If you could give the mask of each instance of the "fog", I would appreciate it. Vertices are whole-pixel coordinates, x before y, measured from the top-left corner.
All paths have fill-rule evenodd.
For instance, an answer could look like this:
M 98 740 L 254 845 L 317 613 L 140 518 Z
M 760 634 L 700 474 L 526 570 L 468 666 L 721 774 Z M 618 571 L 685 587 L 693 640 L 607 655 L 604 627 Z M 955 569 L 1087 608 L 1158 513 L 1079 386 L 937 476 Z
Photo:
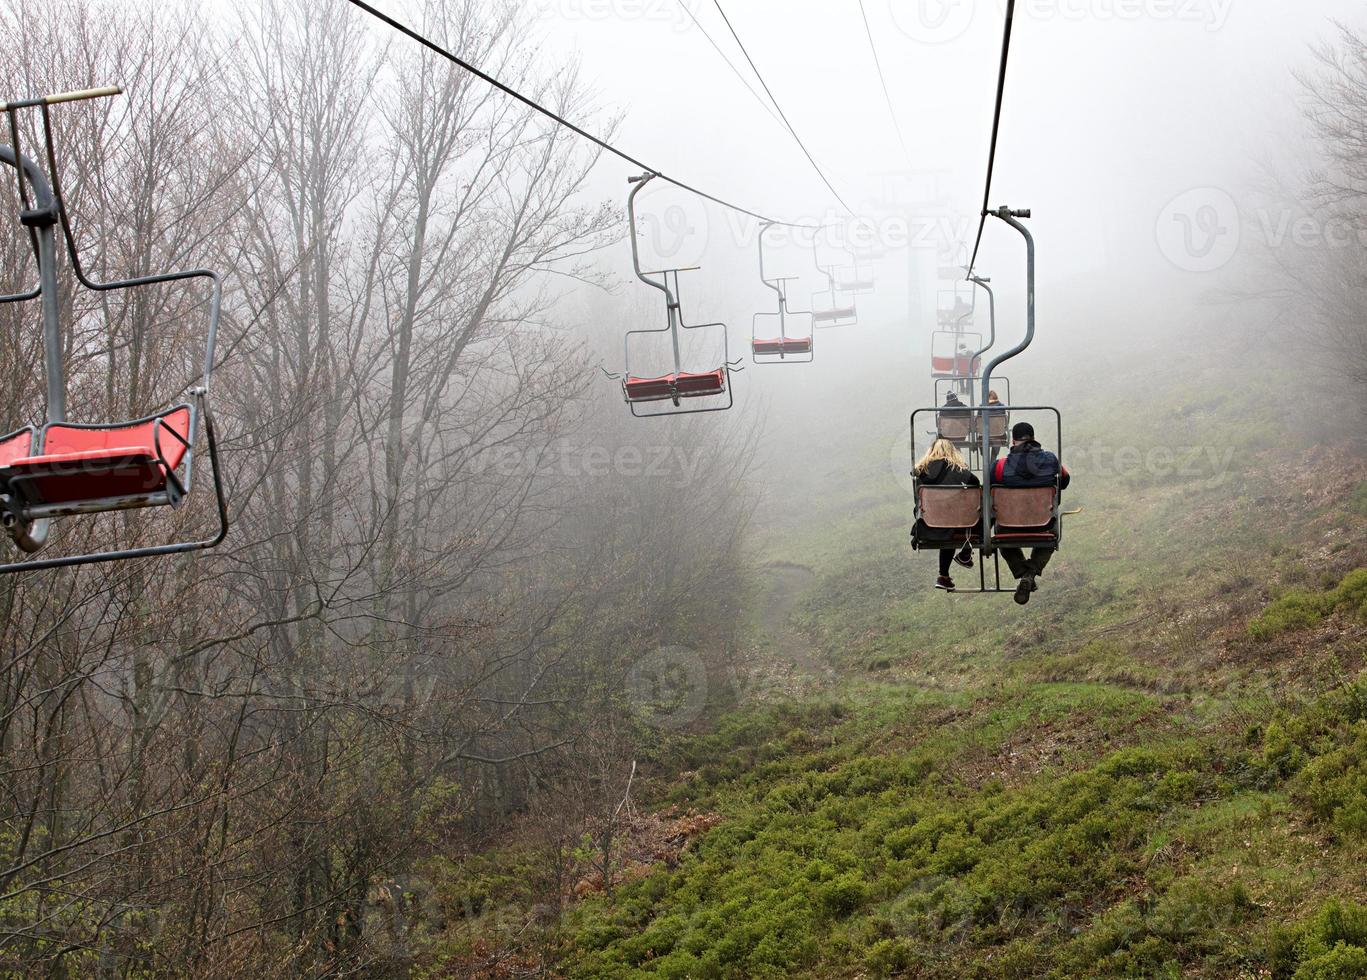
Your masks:
M 753 2 L 726 9 L 732 24 L 797 133 L 855 216 L 843 210 L 773 113 L 715 5 L 693 3 L 695 22 L 672 0 L 544 0 L 532 9 L 547 58 L 573 60 L 606 109 L 623 113 L 612 143 L 668 176 L 778 220 L 831 225 L 835 235 L 851 235 L 856 220 L 887 252 L 872 264 L 878 288 L 858 301 L 858 325 L 820 331 L 813 365 L 750 366 L 734 380 L 738 406 L 748 419 L 764 418 L 768 490 L 786 496 L 811 460 L 849 454 L 851 426 L 885 441 L 905 441 L 905 415 L 933 396 L 926 370 L 942 266 L 964 264 L 978 226 L 1001 41 L 1003 4 L 978 2 L 865 5 L 906 149 L 892 126 L 858 9 L 854 4 Z M 1018 4 L 991 204 L 1030 208 L 1038 252 L 1038 332 L 1034 348 L 1010 366 L 1020 399 L 1081 408 L 1120 375 L 1161 372 L 1171 344 L 1210 343 L 1231 320 L 1259 319 L 1230 298 L 1248 290 L 1249 273 L 1279 241 L 1266 213 L 1252 217 L 1273 181 L 1294 189 L 1304 170 L 1303 88 L 1293 74 L 1356 8 L 1345 2 L 1257 5 L 1216 0 L 1059 2 Z M 656 180 L 639 197 L 641 259 L 647 268 L 702 266 L 682 277 L 686 321 L 726 321 L 732 358 L 746 357 L 753 313 L 774 310 L 774 294 L 758 281 L 757 221 Z M 990 218 L 976 267 L 997 288 L 1000 350 L 1020 337 L 1024 326 L 1024 247 L 1018 234 Z M 613 295 L 594 299 L 572 290 L 559 308 L 590 335 L 605 309 L 627 310 L 640 327 L 662 323 L 661 297 L 632 278 L 625 240 L 600 258 Z M 795 275 L 789 309 L 804 310 L 821 283 L 806 231 L 778 228 L 769 233 L 768 274 Z M 592 176 L 591 192 L 623 204 L 634 167 L 605 155 Z M 622 370 L 615 341 L 600 355 L 607 370 Z M 1228 337 L 1220 357 L 1236 356 L 1243 334 Z M 1297 206 L 1279 197 L 1269 219 Z
M 563 910 L 622 879 L 624 822 L 654 816 L 676 749 L 731 713 L 864 682 L 892 666 L 934 691 L 960 671 L 961 692 L 1054 628 L 1129 630 L 1170 555 L 1194 564 L 1192 541 L 1224 534 L 1248 472 L 1269 462 L 1259 422 L 1316 438 L 1292 466 L 1353 448 L 1340 410 L 1367 388 L 1362 206 L 1367 44 L 1336 26 L 1367 24 L 1347 0 L 1254 6 L 1237 0 L 1023 0 L 1018 4 L 990 205 L 1028 209 L 1038 257 L 1036 339 L 990 381 L 1070 467 L 1068 542 L 1026 617 L 1034 576 L 1021 576 L 1014 603 L 944 597 L 930 555 L 911 551 L 913 434 L 925 446 L 933 337 L 978 233 L 1004 21 L 999 0 L 864 1 L 888 88 L 886 101 L 857 2 L 722 2 L 764 81 L 754 76 L 715 3 L 677 0 L 385 0 L 379 5 L 606 139 L 640 166 L 594 148 L 341 0 L 205 0 L 204 5 L 56 0 L 0 9 L 0 47 L 22 96 L 122 81 L 125 95 L 59 105 L 53 156 L 69 198 L 58 222 L 103 276 L 204 264 L 224 279 L 212 397 L 230 527 L 220 525 L 204 477 L 171 514 L 172 494 L 104 496 L 101 478 L 72 490 L 49 543 L 24 535 L 49 509 L 23 473 L 58 380 L 71 393 L 71 420 L 130 441 L 198 383 L 213 303 L 177 279 L 115 302 L 59 259 L 48 334 L 31 298 L 42 256 L 17 223 L 0 240 L 0 411 L 1 487 L 14 574 L 0 580 L 0 745 L 6 752 L 0 871 L 14 904 L 0 946 L 17 972 L 83 975 L 156 946 L 163 975 L 362 975 L 371 963 L 440 968 L 440 945 L 502 898 L 459 882 L 461 862 L 512 839 L 531 856 L 513 865 L 539 963 L 554 961 Z M 726 327 L 684 332 L 682 370 L 712 372 L 729 363 L 728 412 L 635 420 L 621 381 L 675 370 L 667 332 L 628 366 L 622 335 L 665 327 L 665 297 L 634 276 L 626 194 L 643 167 L 657 173 L 636 196 L 641 266 L 679 271 L 683 323 Z M 975 267 L 996 290 L 997 353 L 1025 336 L 1026 250 L 1020 233 L 988 217 Z M 759 275 L 763 217 L 766 277 L 786 277 L 793 336 L 815 337 L 811 363 L 754 364 L 751 337 L 773 337 L 776 296 Z M 849 265 L 849 243 L 872 282 L 852 324 L 810 329 L 830 266 Z M 1246 617 L 1274 585 L 1243 571 L 1205 586 L 1240 591 L 1237 608 L 1206 603 L 1207 617 Z M 1317 44 L 1339 45 L 1347 65 L 1314 116 Z M 42 116 L 30 106 L 10 137 L 40 147 Z M 402 916 L 427 894 L 444 906 L 429 923 L 404 925 Z M 834 192 L 762 98 L 766 83 Z M 99 478 L 112 454 L 153 454 L 108 446 L 78 455 Z M 1287 495 L 1256 485 L 1257 521 Z M 73 896 L 58 914 L 42 911 L 54 881 Z M 1341 466 L 1318 501 L 1351 486 L 1352 466 Z M 1163 664 L 1124 675 L 1127 700 Z M 958 637 L 952 661 L 938 657 L 939 629 Z M 983 293 L 975 299 L 974 332 L 990 327 Z M 462 976 L 492 976 L 474 950 Z M 172 542 L 178 553 L 110 552 Z M 26 207 L 7 181 L 0 210 Z M 1281 564 L 1303 541 L 1268 546 Z M 1332 528 L 1323 554 L 1352 537 Z
M 1059 2 L 1018 5 L 991 204 L 1030 208 L 1038 250 L 1038 346 L 1013 366 L 1017 375 L 1067 378 L 1060 356 L 1081 370 L 1120 351 L 1156 351 L 1157 337 L 1189 329 L 1265 244 L 1248 214 L 1272 174 L 1298 177 L 1302 89 L 1292 74 L 1356 7 L 1340 1 L 1291 5 L 1220 2 Z M 1000 3 L 865 4 L 907 151 L 892 128 L 857 6 L 808 2 L 748 3 L 726 11 L 794 128 L 841 195 L 889 249 L 876 266 L 878 290 L 859 299 L 859 326 L 822 331 L 814 365 L 748 368 L 736 383 L 742 401 L 762 393 L 780 418 L 845 401 L 867 383 L 901 390 L 907 407 L 930 397 L 925 373 L 940 266 L 963 263 L 978 223 L 1003 22 Z M 575 59 L 605 104 L 624 112 L 613 143 L 667 175 L 779 220 L 821 223 L 850 221 L 791 138 L 673 0 L 546 0 L 534 8 L 548 57 Z M 756 222 L 656 180 L 640 197 L 642 258 L 648 268 L 701 265 L 683 278 L 692 320 L 724 319 L 731 327 L 731 357 L 746 353 L 752 313 L 773 308 L 773 295 L 757 281 Z M 976 269 L 996 283 L 1003 341 L 1015 341 L 1023 325 L 1024 250 L 1018 234 L 989 219 Z M 820 285 L 803 231 L 792 247 L 771 249 L 769 265 L 779 273 L 806 277 L 794 286 L 792 309 Z M 762 93 L 714 5 L 693 3 L 697 20 L 756 91 Z M 625 245 L 602 258 L 625 303 L 641 300 L 656 317 L 656 295 L 632 279 Z M 604 156 L 594 176 L 593 192 L 624 201 L 631 166 Z M 1201 241 L 1208 214 L 1219 215 L 1212 242 Z

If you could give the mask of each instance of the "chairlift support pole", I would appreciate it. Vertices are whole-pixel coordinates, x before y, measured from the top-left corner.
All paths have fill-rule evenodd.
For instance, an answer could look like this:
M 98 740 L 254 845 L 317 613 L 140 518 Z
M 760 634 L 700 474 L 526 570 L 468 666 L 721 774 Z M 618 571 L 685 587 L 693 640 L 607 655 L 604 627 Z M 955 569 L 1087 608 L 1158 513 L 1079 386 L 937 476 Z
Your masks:
M 657 281 L 648 277 L 643 270 L 640 261 L 635 206 L 635 197 L 645 185 L 657 175 L 651 171 L 635 177 L 628 178 L 628 182 L 633 185 L 628 197 L 628 209 L 634 271 L 638 278 L 645 283 L 663 292 L 666 297 L 668 327 L 671 335 L 674 363 L 674 372 L 676 377 L 682 373 L 679 327 L 680 306 L 677 299 L 668 285 L 667 273 L 663 281 Z M 628 341 L 624 341 L 624 354 L 629 360 L 629 353 L 626 348 Z
M 992 281 L 987 277 L 970 276 L 969 281 L 986 292 L 989 302 L 989 335 L 986 344 L 973 355 L 969 365 L 975 362 L 995 344 L 995 294 L 988 284 Z M 975 291 L 974 308 L 976 305 L 976 293 Z
M 1011 349 L 996 356 L 983 371 L 981 382 L 980 438 L 983 449 L 983 500 L 984 544 L 991 540 L 991 468 L 995 464 L 987 450 L 990 439 L 990 419 L 985 407 L 991 386 L 991 376 L 999 366 L 1026 350 L 1033 340 L 1036 322 L 1035 278 L 1036 274 L 1035 243 L 1030 231 L 1019 219 L 1031 218 L 1031 209 L 1013 210 L 1005 205 L 987 214 L 998 218 L 1018 231 L 1024 239 L 1027 253 L 1026 266 L 1027 287 L 1026 294 L 1026 333 L 1021 342 Z
M 812 249 L 815 268 L 827 279 L 827 287 L 830 291 L 832 308 L 836 303 L 836 286 L 834 276 L 833 266 L 826 267 L 821 265 L 818 244 L 818 237 L 820 229 L 813 231 L 812 240 Z
M 14 167 L 18 174 L 22 210 L 21 221 L 32 232 L 39 269 L 37 296 L 41 302 L 46 388 L 45 410 L 47 423 L 62 423 L 66 416 L 66 393 L 62 362 L 54 227 L 57 221 L 57 209 L 51 188 L 41 169 L 18 150 L 19 138 L 15 104 L 9 104 L 4 107 L 8 115 L 13 147 L 0 145 L 0 161 Z M 25 530 L 20 506 L 6 495 L 0 508 L 0 520 L 22 550 L 29 553 L 39 551 L 46 545 L 51 526 L 48 518 L 30 521 Z M 35 298 L 33 292 L 0 297 L 0 302 L 17 302 Z M 32 188 L 34 208 L 29 207 L 25 185 Z
M 766 277 L 764 259 L 764 238 L 767 231 L 775 224 L 771 220 L 761 226 L 758 238 L 759 268 L 760 279 L 763 284 L 775 292 L 778 300 L 779 324 L 779 334 L 781 342 L 787 340 L 786 329 L 787 301 L 786 296 L 786 283 L 785 279 L 770 280 Z
M 18 171 L 24 208 L 20 220 L 33 233 L 39 270 L 38 296 L 42 309 L 46 390 L 46 417 L 48 422 L 64 422 L 66 417 L 66 395 L 61 359 L 61 345 L 56 268 L 56 244 L 54 228 L 57 222 L 57 209 L 50 185 L 39 167 L 30 159 L 12 147 L 0 145 L 0 161 L 14 167 Z M 17 125 L 12 106 L 9 111 L 12 142 L 18 145 Z M 0 297 L 0 302 L 15 301 L 34 296 L 28 294 Z M 29 207 L 24 186 L 33 188 L 33 207 Z

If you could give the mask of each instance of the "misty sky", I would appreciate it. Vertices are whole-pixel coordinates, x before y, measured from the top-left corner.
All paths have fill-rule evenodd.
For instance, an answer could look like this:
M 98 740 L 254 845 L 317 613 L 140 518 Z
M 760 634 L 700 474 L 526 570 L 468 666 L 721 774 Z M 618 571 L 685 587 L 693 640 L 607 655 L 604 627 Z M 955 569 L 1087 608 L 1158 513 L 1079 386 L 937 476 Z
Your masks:
M 994 202 L 1033 206 L 1041 234 L 1067 234 L 1087 247 L 1074 249 L 1082 263 L 1100 258 L 1095 247 L 1122 228 L 1150 232 L 1158 210 L 1173 196 L 1196 185 L 1237 183 L 1249 156 L 1274 141 L 1280 128 L 1294 125 L 1292 66 L 1305 63 L 1307 44 L 1333 35 L 1332 17 L 1354 21 L 1362 6 L 1343 0 L 1279 3 L 1267 0 L 1039 0 L 1018 4 Z M 623 146 L 656 167 L 779 217 L 824 217 L 835 204 L 791 139 L 757 102 L 672 0 L 535 0 L 539 20 L 546 28 L 548 50 L 577 53 L 605 99 L 629 109 L 619 137 Z M 907 162 L 890 125 L 854 0 L 733 0 L 724 7 L 792 122 L 851 206 L 860 211 L 881 194 L 880 173 L 906 169 Z M 981 190 L 1003 13 L 998 0 L 865 0 L 913 164 L 967 215 L 975 214 Z M 700 22 L 743 71 L 747 70 L 711 0 L 690 0 Z M 606 189 L 620 192 L 618 166 L 603 167 Z
M 1153 293 L 1154 278 L 1197 295 L 1239 247 L 1251 248 L 1247 208 L 1252 187 L 1268 167 L 1292 169 L 1301 131 L 1293 70 L 1310 64 L 1310 44 L 1334 38 L 1334 21 L 1364 22 L 1361 4 L 1342 0 L 1019 0 L 992 205 L 1030 206 L 1040 250 L 1041 306 L 1059 311 L 1081 283 L 1115 297 L 1118 308 Z M 928 387 L 923 364 L 933 323 L 938 266 L 954 256 L 943 251 L 974 232 L 981 195 L 1002 27 L 1003 0 L 864 0 L 907 146 L 905 154 L 890 124 L 856 0 L 732 0 L 722 3 L 783 108 L 848 204 L 924 248 L 894 251 L 877 265 L 879 293 L 861 299 L 859 335 L 827 339 L 819 366 L 760 381 L 764 369 L 746 373 L 746 387 L 800 392 L 876 354 Z M 614 142 L 655 168 L 750 208 L 784 219 L 822 221 L 840 217 L 840 210 L 783 127 L 765 110 L 674 0 L 533 0 L 526 5 L 551 67 L 576 56 L 603 109 L 625 114 Z M 733 358 L 747 349 L 751 314 L 772 302 L 756 278 L 755 223 L 656 182 L 641 198 L 644 260 L 651 266 L 702 264 L 685 284 L 690 319 L 728 321 Z M 990 223 L 978 267 L 999 284 L 1005 324 L 1018 331 L 1023 266 L 1020 240 L 998 223 Z M 611 306 L 654 310 L 656 296 L 630 280 L 629 254 L 623 242 L 601 258 L 621 286 Z M 687 0 L 696 17 L 755 89 L 760 89 L 711 0 Z M 793 288 L 798 309 L 818 286 L 807 245 L 773 252 L 770 269 L 807 277 Z M 590 196 L 625 203 L 629 165 L 604 156 L 591 181 Z M 1141 329 L 1099 309 L 1082 324 L 1052 321 L 1041 342 L 1084 328 L 1090 337 Z M 411 44 L 371 21 L 377 39 Z M 591 130 L 602 127 L 606 114 L 580 117 Z M 398 2 L 376 4 L 402 16 Z M 903 199 L 889 209 L 890 187 Z

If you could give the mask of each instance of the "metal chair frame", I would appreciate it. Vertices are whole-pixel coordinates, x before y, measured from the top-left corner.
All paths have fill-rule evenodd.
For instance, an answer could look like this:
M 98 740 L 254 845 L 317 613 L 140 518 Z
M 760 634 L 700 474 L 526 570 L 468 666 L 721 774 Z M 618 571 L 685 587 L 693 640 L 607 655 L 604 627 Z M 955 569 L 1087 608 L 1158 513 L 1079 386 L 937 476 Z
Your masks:
M 20 303 L 39 300 L 42 314 L 46 395 L 46 425 L 26 428 L 32 434 L 30 456 L 41 455 L 51 426 L 104 431 L 153 422 L 153 451 L 167 485 L 164 490 L 142 494 L 95 497 L 64 503 L 45 503 L 34 494 L 33 479 L 6 467 L 0 469 L 0 523 L 21 551 L 35 553 L 47 545 L 53 518 L 161 506 L 179 507 L 192 492 L 198 432 L 203 422 L 219 523 L 217 532 L 209 538 L 153 546 L 29 560 L 0 565 L 3 574 L 211 550 L 227 537 L 229 522 L 213 420 L 208 403 L 221 305 L 221 277 L 205 268 L 101 282 L 90 279 L 82 267 L 59 177 L 49 108 L 53 105 L 122 94 L 117 86 L 0 104 L 0 109 L 8 118 L 11 146 L 0 145 L 0 162 L 15 168 L 21 205 L 20 223 L 28 228 L 38 265 L 39 283 L 33 290 L 0 297 L 0 303 Z M 204 360 L 199 384 L 190 388 L 185 402 L 133 421 L 104 424 L 79 424 L 66 421 L 66 385 L 56 263 L 56 228 L 60 226 L 75 279 L 87 290 L 103 292 L 198 279 L 208 280 L 211 288 Z M 38 107 L 41 118 L 48 174 L 21 150 L 18 111 Z M 172 468 L 160 442 L 164 431 L 183 444 L 182 477 Z M 183 409 L 188 411 L 188 437 L 181 437 L 164 419 Z M 92 464 L 91 472 L 105 472 Z

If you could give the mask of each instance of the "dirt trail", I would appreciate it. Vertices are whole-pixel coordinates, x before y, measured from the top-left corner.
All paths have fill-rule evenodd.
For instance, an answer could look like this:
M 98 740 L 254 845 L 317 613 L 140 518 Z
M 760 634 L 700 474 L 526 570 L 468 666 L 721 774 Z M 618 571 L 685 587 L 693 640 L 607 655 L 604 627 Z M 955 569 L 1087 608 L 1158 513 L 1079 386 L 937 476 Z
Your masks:
M 777 685 L 790 695 L 815 686 L 824 686 L 834 681 L 835 673 L 817 648 L 796 626 L 792 618 L 803 596 L 816 582 L 816 575 L 809 567 L 778 562 L 760 569 L 765 584 L 760 619 L 762 630 L 758 664 L 768 676 L 766 686 Z

